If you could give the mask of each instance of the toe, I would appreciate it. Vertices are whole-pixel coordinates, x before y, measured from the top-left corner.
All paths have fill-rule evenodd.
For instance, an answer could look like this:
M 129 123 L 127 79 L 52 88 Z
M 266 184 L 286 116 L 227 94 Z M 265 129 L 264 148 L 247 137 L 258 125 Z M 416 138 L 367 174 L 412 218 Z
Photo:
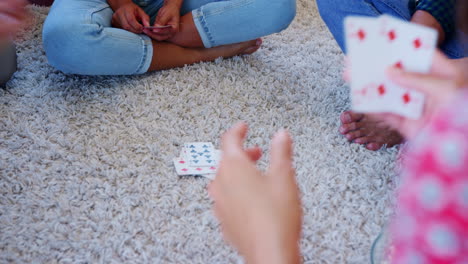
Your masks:
M 345 134 L 351 131 L 359 129 L 363 126 L 362 125 L 360 122 L 353 122 L 351 123 L 345 123 L 340 126 L 339 131 L 341 134 Z
M 259 39 L 256 39 L 256 46 L 261 46 L 263 42 L 261 38 L 257 38 Z
M 369 142 L 366 146 L 366 149 L 373 151 L 376 151 L 382 148 L 383 144 L 374 142 L 370 143 Z
M 254 43 L 253 41 L 253 45 L 249 47 L 244 50 L 243 54 L 251 54 L 255 52 L 261 47 L 262 43 L 262 39 L 258 38 L 260 39 L 256 39 Z
M 342 113 L 340 117 L 341 121 L 343 124 L 348 123 L 360 121 L 364 116 L 363 114 L 356 113 L 352 111 L 346 111 Z
M 359 144 L 366 144 L 371 143 L 375 141 L 371 136 L 364 136 L 356 138 L 353 142 Z
M 346 133 L 345 137 L 350 141 L 352 141 L 358 138 L 360 138 L 366 136 L 363 130 L 356 130 Z

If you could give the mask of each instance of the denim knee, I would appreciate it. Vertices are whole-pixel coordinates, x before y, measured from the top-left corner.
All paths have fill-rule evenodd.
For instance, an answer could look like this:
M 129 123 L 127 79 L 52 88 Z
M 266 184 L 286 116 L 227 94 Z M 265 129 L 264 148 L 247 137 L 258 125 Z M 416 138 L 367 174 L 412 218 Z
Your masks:
M 291 24 L 294 19 L 296 15 L 296 1 L 294 0 L 280 0 L 282 1 L 278 4 L 273 4 L 269 1 L 268 1 L 271 8 L 272 15 L 268 18 L 271 18 L 271 23 L 275 25 L 275 32 L 279 32 L 285 29 Z
M 80 65 L 76 60 L 77 56 L 71 56 L 71 54 L 81 53 L 81 55 L 86 56 L 86 49 L 87 45 L 84 40 L 86 39 L 83 33 L 83 27 L 87 26 L 77 22 L 78 21 L 73 21 L 66 16 L 58 18 L 59 17 L 49 16 L 46 20 L 43 29 L 43 45 L 49 64 L 55 68 L 65 73 L 78 73 L 82 71 L 83 65 Z
M 346 0 L 316 0 L 316 2 L 320 15 L 324 21 L 324 22 L 328 24 L 329 19 L 335 14 L 340 7 Z

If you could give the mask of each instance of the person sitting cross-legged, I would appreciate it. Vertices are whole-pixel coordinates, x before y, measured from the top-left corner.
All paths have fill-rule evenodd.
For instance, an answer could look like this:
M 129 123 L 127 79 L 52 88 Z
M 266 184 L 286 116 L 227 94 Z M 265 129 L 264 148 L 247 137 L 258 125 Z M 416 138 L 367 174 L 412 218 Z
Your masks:
M 131 75 L 178 67 L 203 61 L 211 61 L 217 58 L 254 53 L 262 44 L 261 37 L 287 29 L 295 16 L 296 8 L 296 0 L 281 0 L 275 1 L 259 0 L 108 0 L 55 0 L 43 27 L 43 42 L 48 60 L 51 65 L 65 73 L 85 75 Z

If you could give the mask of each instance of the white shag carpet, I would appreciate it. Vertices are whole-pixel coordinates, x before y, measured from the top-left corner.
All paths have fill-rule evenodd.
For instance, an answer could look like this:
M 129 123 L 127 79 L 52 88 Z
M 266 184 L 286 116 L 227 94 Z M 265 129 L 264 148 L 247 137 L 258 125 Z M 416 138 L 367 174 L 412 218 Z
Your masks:
M 314 1 L 299 0 L 297 17 L 291 26 L 282 33 L 265 37 L 263 46 L 256 54 L 139 76 L 93 77 L 65 75 L 48 65 L 41 43 L 42 23 L 48 12 L 47 8 L 31 7 L 32 25 L 21 36 L 18 44 L 19 68 L 7 91 L 0 91 L 0 262 L 33 263 L 238 263 L 243 260 L 235 251 L 224 243 L 216 220 L 212 214 L 206 189 L 209 179 L 176 176 L 171 160 L 179 151 L 182 143 L 192 141 L 211 141 L 219 147 L 219 135 L 238 120 L 246 120 L 251 126 L 248 144 L 257 144 L 267 151 L 269 139 L 276 129 L 287 127 L 295 139 L 295 161 L 304 207 L 302 250 L 304 263 L 368 263 L 371 244 L 389 215 L 394 188 L 396 149 L 371 152 L 355 144 L 350 144 L 337 132 L 340 112 L 349 108 L 348 88 L 341 79 L 342 54 L 320 17 Z M 265 167 L 267 156 L 261 160 L 261 167 Z

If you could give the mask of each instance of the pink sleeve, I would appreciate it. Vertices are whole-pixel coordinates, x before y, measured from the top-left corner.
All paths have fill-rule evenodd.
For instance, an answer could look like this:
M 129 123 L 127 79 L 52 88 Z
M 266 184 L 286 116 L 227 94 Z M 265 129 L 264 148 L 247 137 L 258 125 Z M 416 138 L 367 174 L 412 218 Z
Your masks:
M 405 160 L 402 181 L 398 194 L 398 203 L 394 220 L 391 225 L 392 249 L 391 262 L 396 264 L 423 263 L 468 263 L 468 93 L 464 93 L 461 97 L 448 108 L 441 111 L 411 144 Z

